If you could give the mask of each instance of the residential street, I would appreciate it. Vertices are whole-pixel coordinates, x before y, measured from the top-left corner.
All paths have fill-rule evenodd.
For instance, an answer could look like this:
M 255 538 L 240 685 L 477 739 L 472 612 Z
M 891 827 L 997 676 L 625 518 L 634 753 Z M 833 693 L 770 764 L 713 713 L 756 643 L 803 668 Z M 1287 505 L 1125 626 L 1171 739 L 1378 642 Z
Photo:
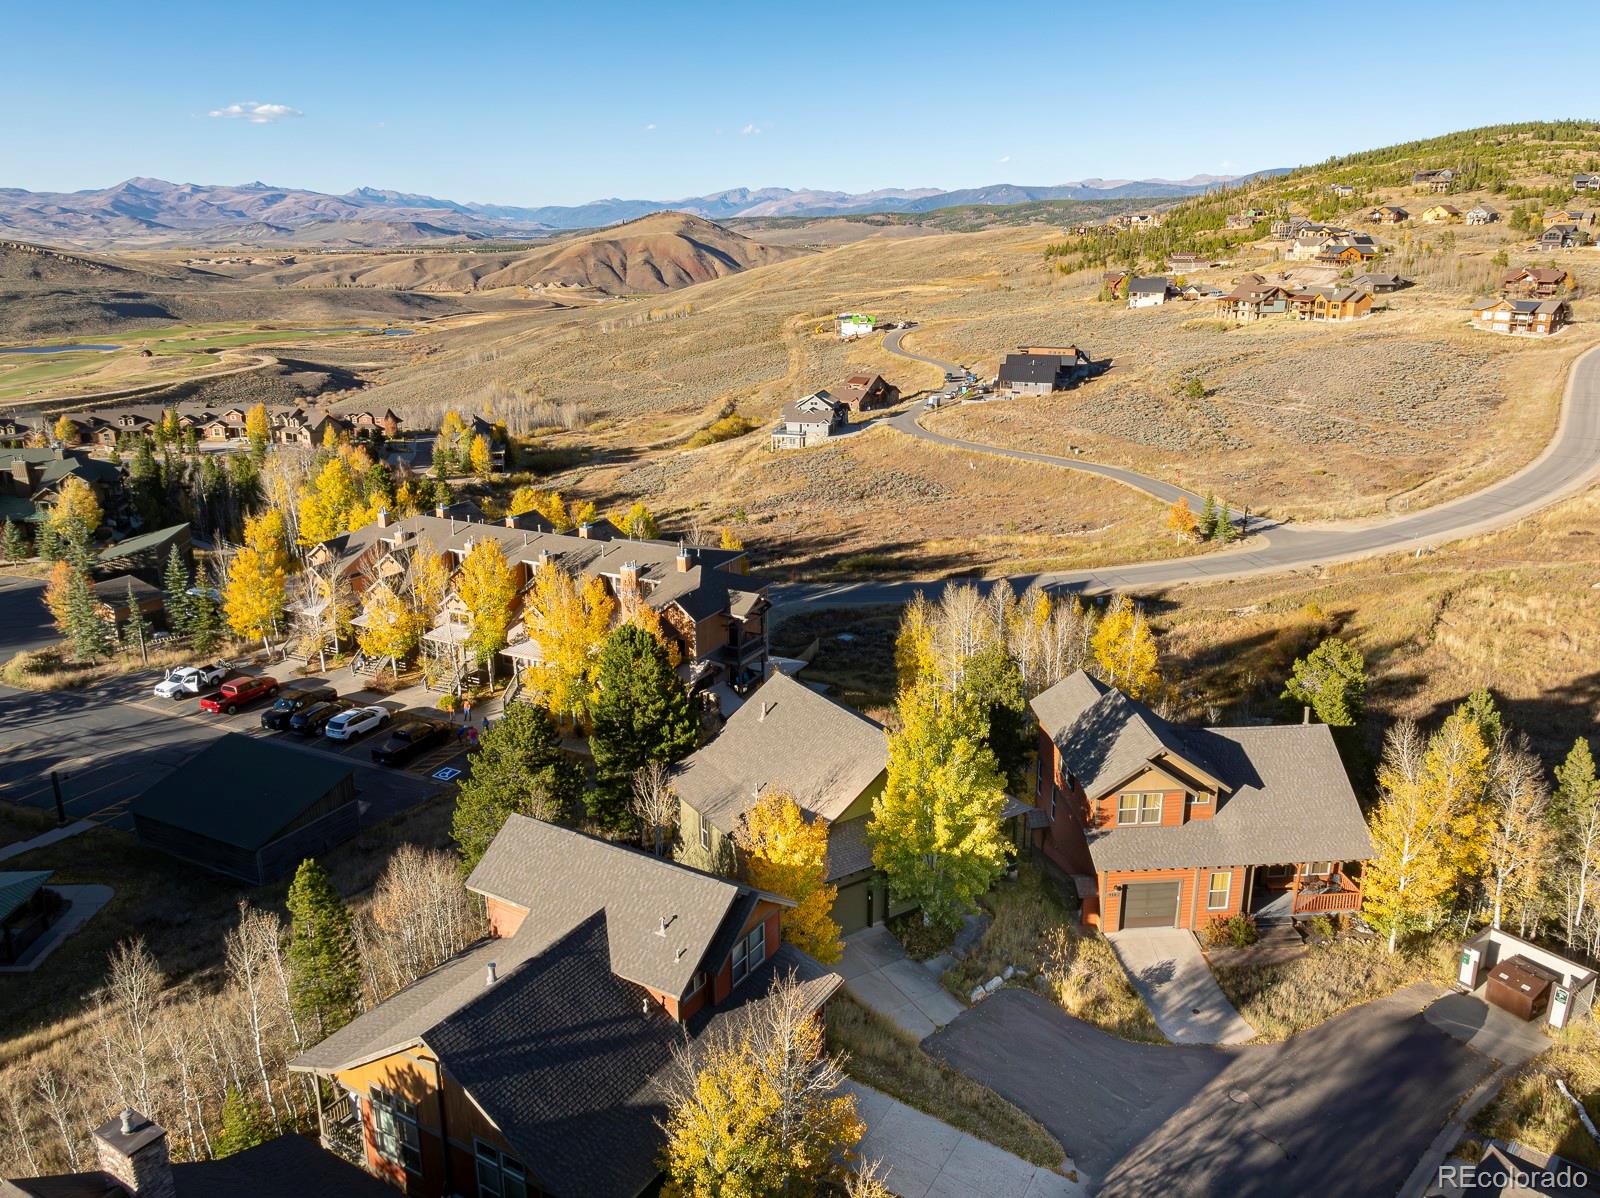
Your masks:
M 1421 1014 L 1440 991 L 1420 984 L 1359 1007 L 1280 1044 L 1232 1048 L 1162 1047 L 1124 1042 L 1072 1018 L 1036 994 L 1003 989 L 924 1042 L 924 1048 L 989 1085 L 1044 1123 L 1094 1179 L 1101 1195 L 1134 1197 L 1154 1194 L 1272 1198 L 1329 1191 L 1367 1195 L 1394 1193 L 1458 1101 L 1492 1071 L 1494 1063 Z M 1527 1052 L 1522 1040 L 1476 1037 L 1513 1055 Z
M 0 662 L 16 653 L 45 646 L 60 639 L 51 623 L 49 615 L 43 603 L 44 583 L 38 580 L 11 576 L 0 576 Z

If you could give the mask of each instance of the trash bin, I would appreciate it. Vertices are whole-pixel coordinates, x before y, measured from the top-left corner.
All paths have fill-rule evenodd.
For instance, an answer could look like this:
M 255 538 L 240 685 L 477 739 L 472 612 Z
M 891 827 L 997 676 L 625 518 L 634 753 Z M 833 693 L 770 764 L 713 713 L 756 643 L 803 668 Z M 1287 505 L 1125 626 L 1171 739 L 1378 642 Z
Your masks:
M 1521 956 L 1514 956 L 1500 962 L 1489 971 L 1485 996 L 1488 1001 L 1524 1020 L 1531 1021 L 1542 1015 L 1547 1010 L 1553 988 L 1559 979 L 1554 973 Z

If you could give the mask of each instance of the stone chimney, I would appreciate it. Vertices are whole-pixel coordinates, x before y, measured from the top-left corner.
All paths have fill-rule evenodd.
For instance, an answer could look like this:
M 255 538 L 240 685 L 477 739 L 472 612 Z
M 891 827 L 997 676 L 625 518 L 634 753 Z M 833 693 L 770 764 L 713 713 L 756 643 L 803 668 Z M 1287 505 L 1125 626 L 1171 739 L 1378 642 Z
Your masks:
M 578 536 L 584 539 L 591 539 L 593 526 L 589 521 L 584 521 L 578 527 Z
M 622 586 L 637 589 L 639 573 L 639 564 L 634 561 L 625 561 L 620 568 L 620 579 Z
M 447 505 L 443 504 L 438 504 L 435 509 L 435 517 L 442 519 L 447 517 Z
M 676 560 L 677 572 L 688 572 L 692 566 L 691 552 L 685 543 L 680 542 Z
M 376 524 L 380 529 L 389 527 L 390 522 L 390 516 L 387 507 L 380 507 L 376 516 Z
M 93 1139 L 100 1168 L 114 1178 L 136 1198 L 176 1198 L 176 1191 L 164 1129 L 129 1107 L 94 1131 Z
M 515 529 L 519 527 L 517 516 L 508 514 L 504 518 L 504 527 Z

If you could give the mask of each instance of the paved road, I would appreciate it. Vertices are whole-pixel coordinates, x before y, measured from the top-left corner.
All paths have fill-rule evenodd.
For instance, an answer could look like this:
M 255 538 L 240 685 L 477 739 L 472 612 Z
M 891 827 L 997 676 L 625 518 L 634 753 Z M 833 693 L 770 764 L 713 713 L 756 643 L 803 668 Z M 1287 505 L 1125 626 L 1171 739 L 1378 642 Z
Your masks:
M 11 576 L 0 576 L 0 661 L 17 652 L 39 648 L 59 640 L 43 602 L 44 585 L 42 581 Z
M 1421 1014 L 1438 989 L 1420 984 L 1354 1009 L 1283 1043 L 1233 1048 L 1163 1047 L 1123 1042 L 1068 1016 L 1037 994 L 1003 989 L 924 1042 L 924 1048 L 987 1084 L 1043 1122 L 1110 1197 L 1158 1194 L 1260 1198 L 1312 1193 L 1391 1194 L 1399 1187 L 1458 1101 L 1492 1071 L 1495 1062 Z
M 380 821 L 435 794 L 442 786 L 426 773 L 459 755 L 453 746 L 430 754 L 409 771 L 372 766 L 368 750 L 384 732 L 345 745 L 262 730 L 258 721 L 264 702 L 231 717 L 198 714 L 195 699 L 169 703 L 149 696 L 153 674 L 114 679 L 86 691 L 36 693 L 0 686 L 0 797 L 52 811 L 54 803 L 50 771 L 62 774 L 65 811 L 69 819 L 89 819 L 131 831 L 128 804 L 227 731 L 271 738 L 290 752 L 308 752 L 347 760 L 354 767 L 363 825 Z
M 1089 592 L 1123 591 L 1136 593 L 1182 584 L 1287 572 L 1378 555 L 1430 548 L 1469 535 L 1503 527 L 1587 486 L 1600 474 L 1600 348 L 1584 354 L 1572 367 L 1556 434 L 1538 459 L 1517 473 L 1470 496 L 1389 520 L 1316 525 L 1279 525 L 1248 537 L 1238 548 L 1186 558 L 1010 577 L 1014 588 L 1032 584 Z M 942 583 L 910 582 L 774 586 L 773 599 L 777 608 L 902 604 L 918 591 L 937 590 Z M 1094 463 L 1047 454 L 1004 449 L 937 436 L 915 425 L 915 411 L 891 422 L 905 431 L 971 451 L 1032 461 L 1114 477 L 1151 494 L 1175 497 L 1182 492 L 1170 485 Z M 947 366 L 900 348 L 898 330 L 885 337 L 885 348 L 919 360 Z

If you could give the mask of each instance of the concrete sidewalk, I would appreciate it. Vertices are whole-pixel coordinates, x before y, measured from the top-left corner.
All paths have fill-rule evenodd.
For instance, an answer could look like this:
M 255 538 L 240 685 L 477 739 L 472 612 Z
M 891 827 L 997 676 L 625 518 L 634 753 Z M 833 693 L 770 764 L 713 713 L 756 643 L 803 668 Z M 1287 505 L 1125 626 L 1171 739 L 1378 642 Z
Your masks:
M 920 1041 L 961 1014 L 964 1008 L 925 967 L 911 960 L 885 926 L 878 924 L 845 937 L 843 956 L 835 969 L 844 980 L 845 989 L 862 1004 L 895 1024 Z
M 1137 990 L 1145 1000 L 1161 1032 L 1174 1044 L 1239 1044 L 1255 1038 L 1256 1030 L 1241 1017 L 1217 984 L 1192 932 L 1177 928 L 1141 928 L 1111 933 L 1106 937 Z
M 1085 1198 L 1090 1193 L 1087 1184 L 1033 1164 L 864 1085 L 847 1080 L 843 1087 L 856 1098 L 858 1112 L 866 1124 L 866 1133 L 858 1148 L 862 1160 L 878 1162 L 885 1186 L 900 1198 Z

